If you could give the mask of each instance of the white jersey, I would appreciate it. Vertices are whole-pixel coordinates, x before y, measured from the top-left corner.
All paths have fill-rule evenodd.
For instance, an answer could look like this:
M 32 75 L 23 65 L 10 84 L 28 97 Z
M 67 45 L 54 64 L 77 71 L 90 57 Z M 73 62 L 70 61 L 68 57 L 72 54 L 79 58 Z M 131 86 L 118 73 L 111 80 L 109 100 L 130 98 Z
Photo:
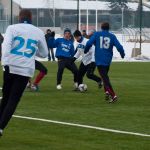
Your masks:
M 36 27 L 31 24 L 21 23 L 17 24 L 8 26 L 4 39 L 4 41 L 2 45 L 2 58 L 1 63 L 2 61 L 2 66 L 8 65 L 10 70 L 10 73 L 24 76 L 31 77 L 34 75 L 35 67 L 35 56 L 44 57 L 42 58 L 47 57 L 48 53 L 47 45 L 46 42 L 44 34 L 40 29 Z
M 89 51 L 88 53 L 84 54 L 84 50 L 87 42 L 88 40 L 88 39 L 83 37 L 83 39 L 81 43 L 77 42 L 76 42 L 75 46 L 77 50 L 76 54 L 73 56 L 78 59 L 80 57 L 81 57 L 81 61 L 82 61 L 84 65 L 87 65 L 91 63 L 91 62 L 95 62 L 95 55 L 94 57 L 95 51 L 95 46 L 92 46 Z

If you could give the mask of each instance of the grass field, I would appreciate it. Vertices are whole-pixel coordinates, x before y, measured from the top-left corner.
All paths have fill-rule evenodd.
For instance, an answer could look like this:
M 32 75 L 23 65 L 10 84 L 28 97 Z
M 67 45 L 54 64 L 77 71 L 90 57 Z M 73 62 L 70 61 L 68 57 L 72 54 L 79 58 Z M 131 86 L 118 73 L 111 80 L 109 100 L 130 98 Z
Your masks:
M 112 84 L 119 98 L 118 102 L 114 104 L 108 104 L 104 99 L 103 89 L 98 89 L 96 83 L 90 80 L 85 77 L 85 82 L 88 86 L 88 91 L 85 93 L 81 93 L 72 91 L 73 88 L 72 75 L 69 71 L 65 70 L 62 83 L 64 88 L 60 91 L 56 91 L 56 79 L 57 63 L 44 62 L 49 71 L 47 75 L 40 85 L 40 91 L 36 92 L 26 91 L 14 115 L 33 117 L 52 120 L 72 123 L 93 126 L 106 128 L 124 131 L 141 133 L 150 135 L 150 63 L 112 63 L 109 74 L 111 79 Z M 12 118 L 7 127 L 2 138 L 0 138 L 0 150 L 150 150 L 150 137 L 144 137 L 140 136 L 116 133 L 72 126 L 24 119 L 16 118 Z M 2 84 L 2 71 L 0 74 L 0 84 Z

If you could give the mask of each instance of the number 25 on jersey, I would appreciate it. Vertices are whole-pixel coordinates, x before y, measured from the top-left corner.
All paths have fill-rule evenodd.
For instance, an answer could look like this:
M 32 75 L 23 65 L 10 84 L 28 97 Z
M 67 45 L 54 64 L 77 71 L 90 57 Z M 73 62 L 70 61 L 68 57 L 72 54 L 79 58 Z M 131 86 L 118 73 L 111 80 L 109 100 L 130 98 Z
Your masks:
M 33 56 L 36 50 L 36 46 L 38 42 L 34 40 L 30 39 L 27 39 L 27 41 L 22 37 L 17 36 L 14 38 L 14 42 L 16 42 L 19 44 L 15 44 L 17 45 L 10 51 L 12 54 L 24 56 L 29 58 Z M 23 48 L 25 49 L 22 49 Z

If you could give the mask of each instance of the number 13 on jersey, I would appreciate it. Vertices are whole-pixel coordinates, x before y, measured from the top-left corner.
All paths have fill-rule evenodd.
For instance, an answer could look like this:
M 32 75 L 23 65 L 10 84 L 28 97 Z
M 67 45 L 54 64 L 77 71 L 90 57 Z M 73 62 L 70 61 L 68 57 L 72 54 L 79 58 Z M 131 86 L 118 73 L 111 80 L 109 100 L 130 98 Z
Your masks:
M 110 47 L 110 39 L 111 38 L 107 37 L 100 36 L 100 48 L 103 49 L 104 48 L 105 49 L 109 49 Z

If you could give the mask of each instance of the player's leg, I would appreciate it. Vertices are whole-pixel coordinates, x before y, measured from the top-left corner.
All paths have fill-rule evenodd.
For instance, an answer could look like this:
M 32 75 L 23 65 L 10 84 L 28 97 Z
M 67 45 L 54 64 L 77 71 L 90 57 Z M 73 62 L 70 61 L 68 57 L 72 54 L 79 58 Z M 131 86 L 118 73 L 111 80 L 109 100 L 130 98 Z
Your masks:
M 2 115 L 2 114 L 7 104 L 9 97 L 13 81 L 12 78 L 12 74 L 9 73 L 9 67 L 7 66 L 6 65 L 5 70 L 3 73 L 3 84 L 2 93 L 2 97 L 0 105 L 0 120 Z
M 59 90 L 62 89 L 62 85 L 61 84 L 63 72 L 64 72 L 65 64 L 66 63 L 64 59 L 58 59 L 58 65 L 57 78 L 57 87 L 55 87 Z
M 51 52 L 51 56 L 53 61 L 55 61 L 54 51 L 53 48 L 50 48 Z
M 83 63 L 82 61 L 79 67 L 78 74 L 78 85 L 82 84 L 83 82 L 83 78 L 87 70 L 87 68 Z
M 110 98 L 110 102 L 113 102 L 117 100 L 117 97 L 114 91 L 110 82 L 109 75 L 108 77 L 109 66 L 98 66 L 98 70 L 102 78 L 104 86 L 104 90 L 105 90 L 106 97 L 109 97 L 110 94 L 111 100 Z
M 67 61 L 66 64 L 66 68 L 72 72 L 74 76 L 74 86 L 76 90 L 78 87 L 78 69 L 75 63 L 71 61 L 73 60 L 69 59 L 67 60 L 65 61 Z
M 41 81 L 45 76 L 47 73 L 48 72 L 46 67 L 40 62 L 36 60 L 35 61 L 35 69 L 38 70 L 39 70 L 39 72 L 36 77 L 34 81 L 32 87 L 31 85 L 31 89 L 39 90 L 38 89 L 39 87 L 38 86 Z
M 103 87 L 102 86 L 102 82 L 101 78 L 94 74 L 95 69 L 96 67 L 95 62 L 93 62 L 87 65 L 87 73 L 86 74 L 88 78 L 92 80 L 97 82 L 99 88 Z
M 11 88 L 11 89 L 8 100 L 7 105 L 5 107 L 5 109 L 4 109 L 0 119 L 0 129 L 3 130 L 6 126 L 11 118 L 13 114 L 14 113 L 18 103 L 19 103 L 19 102 L 24 90 L 25 90 L 27 84 L 29 79 L 29 77 L 26 77 L 18 75 L 13 74 L 12 76 L 13 84 Z
M 50 48 L 48 48 L 48 61 L 51 61 Z

